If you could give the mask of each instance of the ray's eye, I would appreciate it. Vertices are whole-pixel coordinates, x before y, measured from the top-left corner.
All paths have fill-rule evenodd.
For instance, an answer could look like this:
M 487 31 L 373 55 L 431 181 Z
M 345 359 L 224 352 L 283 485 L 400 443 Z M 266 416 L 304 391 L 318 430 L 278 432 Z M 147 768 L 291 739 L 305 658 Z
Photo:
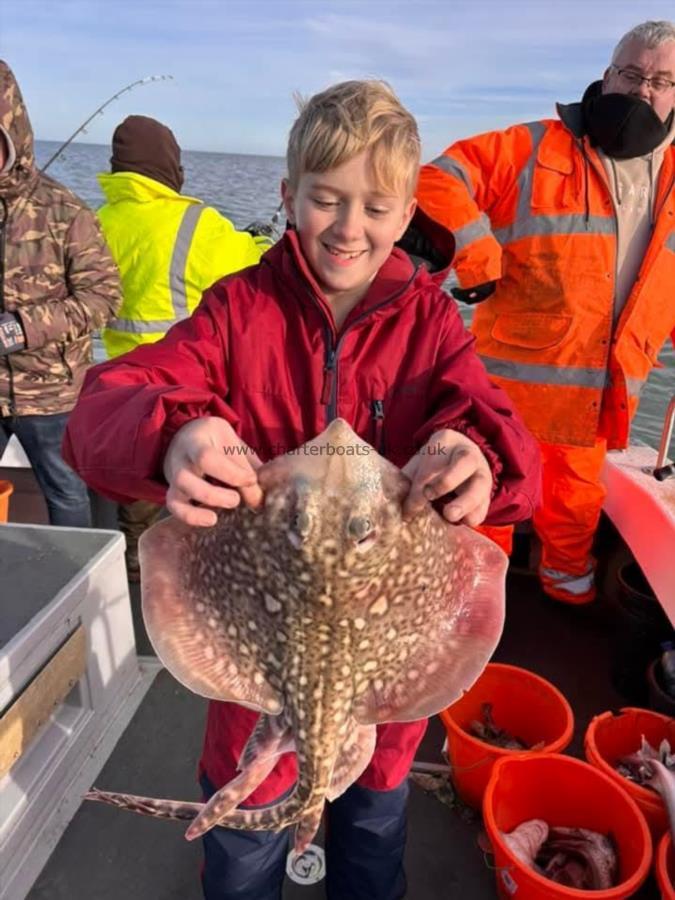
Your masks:
M 347 533 L 351 541 L 355 543 L 357 550 L 364 551 L 370 548 L 374 544 L 376 536 L 376 530 L 373 521 L 367 516 L 352 516 L 348 522 L 347 527 Z
M 294 532 L 304 536 L 309 532 L 310 524 L 310 520 L 308 514 L 303 511 L 296 511 L 292 517 L 291 528 Z
M 292 516 L 289 524 L 288 537 L 293 546 L 298 547 L 305 541 L 310 532 L 311 524 L 309 515 L 304 510 L 297 510 Z

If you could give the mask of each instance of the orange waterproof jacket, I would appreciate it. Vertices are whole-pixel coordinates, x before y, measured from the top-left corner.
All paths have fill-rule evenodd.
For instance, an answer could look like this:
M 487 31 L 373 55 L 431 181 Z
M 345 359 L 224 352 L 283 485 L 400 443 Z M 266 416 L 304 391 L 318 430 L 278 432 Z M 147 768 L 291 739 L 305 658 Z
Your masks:
M 542 441 L 592 447 L 597 436 L 606 436 L 609 449 L 625 447 L 641 390 L 669 332 L 675 338 L 675 144 L 666 150 L 656 190 L 653 233 L 635 284 L 620 314 L 615 312 L 617 227 L 612 198 L 601 159 L 583 132 L 580 103 L 557 107 L 561 119 L 520 124 L 501 132 L 492 132 L 452 144 L 438 159 L 422 167 L 417 202 L 430 217 L 453 231 L 457 242 L 454 264 L 455 284 L 466 289 L 496 280 L 495 292 L 476 309 L 473 327 L 479 352 L 493 380 L 508 391 L 531 431 Z

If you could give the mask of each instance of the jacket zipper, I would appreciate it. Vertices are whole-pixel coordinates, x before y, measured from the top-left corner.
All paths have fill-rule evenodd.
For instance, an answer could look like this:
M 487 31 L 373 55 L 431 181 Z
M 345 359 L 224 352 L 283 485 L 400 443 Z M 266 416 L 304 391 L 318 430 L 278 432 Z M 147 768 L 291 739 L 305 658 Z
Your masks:
M 308 285 L 304 285 L 306 290 L 313 302 L 318 308 L 324 320 L 324 329 L 326 348 L 324 360 L 323 379 L 320 401 L 326 408 L 326 426 L 337 417 L 338 409 L 337 395 L 338 391 L 338 366 L 340 349 L 346 335 L 352 328 L 373 313 L 393 302 L 407 290 L 417 274 L 420 266 L 416 266 L 410 278 L 402 288 L 376 306 L 371 308 L 352 321 L 336 340 L 330 323 L 318 299 Z
M 611 190 L 608 186 L 607 188 L 613 208 L 616 228 L 615 273 L 614 285 L 615 289 L 612 304 L 612 318 L 605 362 L 606 374 L 606 382 L 605 387 L 610 387 L 610 375 L 609 364 L 614 337 L 620 316 L 615 316 L 616 290 L 616 285 L 618 281 L 618 214 L 615 200 Z M 650 210 L 650 218 L 653 214 L 653 220 L 652 227 L 655 227 L 656 221 L 666 202 L 671 191 L 675 185 L 675 175 L 671 179 L 671 183 L 658 210 L 654 207 L 654 211 Z M 587 156 L 590 165 L 598 175 L 606 175 L 606 172 L 600 173 L 595 163 L 591 158 Z M 638 273 L 638 278 L 645 261 L 645 260 L 644 257 Z M 582 145 L 582 153 L 585 151 Z
M 4 198 L 0 196 L 0 205 L 2 209 L 2 217 L 0 220 L 0 312 L 5 312 L 5 297 L 4 293 L 5 267 L 6 229 L 9 216 L 7 204 Z M 15 402 L 15 396 L 13 378 L 13 372 L 10 355 L 9 354 L 4 357 L 8 373 L 8 402 L 10 415 L 14 415 L 16 411 Z
M 330 407 L 333 396 L 333 387 L 336 379 L 337 357 L 336 350 L 332 345 L 332 341 L 329 339 L 325 356 L 322 390 L 320 400 L 321 403 Z
M 4 198 L 0 196 L 0 205 L 2 208 L 2 217 L 0 220 L 0 312 L 5 312 L 4 291 L 5 250 L 5 232 L 8 216 L 7 204 Z
M 72 369 L 67 359 L 66 354 L 66 345 L 63 343 L 59 343 L 59 352 L 61 359 L 63 365 L 67 373 L 69 381 L 72 384 L 74 380 L 74 374 Z
M 656 202 L 654 205 L 653 214 L 653 224 L 655 226 L 657 220 L 665 205 L 668 200 L 671 193 L 675 187 L 675 172 L 671 177 L 670 184 L 664 193 L 662 201 L 657 210 Z M 658 194 L 658 182 L 657 180 L 656 191 Z M 660 172 L 659 177 L 660 179 Z
M 373 399 L 371 403 L 371 414 L 374 421 L 374 434 L 373 445 L 380 455 L 384 456 L 386 448 L 384 438 L 384 400 Z

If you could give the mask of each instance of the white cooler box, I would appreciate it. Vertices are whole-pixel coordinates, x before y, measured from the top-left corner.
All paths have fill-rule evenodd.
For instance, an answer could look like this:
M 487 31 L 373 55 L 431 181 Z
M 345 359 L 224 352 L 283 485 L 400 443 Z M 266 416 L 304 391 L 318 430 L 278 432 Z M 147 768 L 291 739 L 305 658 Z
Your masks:
M 121 735 L 160 667 L 150 659 L 140 664 L 136 653 L 124 557 L 124 540 L 119 532 L 0 524 L 0 900 L 23 900 L 93 781 Z

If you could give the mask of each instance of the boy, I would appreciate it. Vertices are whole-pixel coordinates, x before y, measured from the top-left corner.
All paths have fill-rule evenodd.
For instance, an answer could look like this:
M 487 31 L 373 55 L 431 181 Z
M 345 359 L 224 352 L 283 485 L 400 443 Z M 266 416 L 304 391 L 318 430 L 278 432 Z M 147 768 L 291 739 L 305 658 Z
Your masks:
M 428 273 L 395 246 L 412 218 L 420 149 L 416 123 L 386 84 L 372 81 L 341 83 L 310 99 L 291 130 L 282 194 L 291 228 L 259 265 L 224 279 L 206 292 L 198 310 L 159 342 L 99 367 L 89 379 L 71 421 L 65 455 L 92 486 L 121 503 L 136 497 L 163 502 L 180 519 L 197 527 L 213 525 L 216 509 L 263 502 L 255 474 L 260 461 L 300 445 L 338 415 L 409 475 L 413 483 L 403 511 L 410 516 L 435 499 L 448 522 L 477 525 L 487 517 L 494 525 L 528 517 L 537 498 L 539 467 L 536 447 L 502 392 L 490 384 L 454 305 Z M 403 867 L 407 774 L 427 724 L 423 722 L 381 725 L 374 757 L 359 781 L 327 809 L 327 889 L 330 900 L 397 900 L 406 894 Z M 205 836 L 204 894 L 207 900 L 279 900 L 289 836 L 215 828 Z M 239 755 L 257 719 L 256 713 L 230 704 L 211 702 L 200 771 L 206 795 L 234 777 Z M 295 777 L 294 758 L 286 754 L 263 784 L 245 802 L 253 806 L 274 803 L 291 788 Z M 444 230 L 436 243 L 445 249 L 453 243 Z

